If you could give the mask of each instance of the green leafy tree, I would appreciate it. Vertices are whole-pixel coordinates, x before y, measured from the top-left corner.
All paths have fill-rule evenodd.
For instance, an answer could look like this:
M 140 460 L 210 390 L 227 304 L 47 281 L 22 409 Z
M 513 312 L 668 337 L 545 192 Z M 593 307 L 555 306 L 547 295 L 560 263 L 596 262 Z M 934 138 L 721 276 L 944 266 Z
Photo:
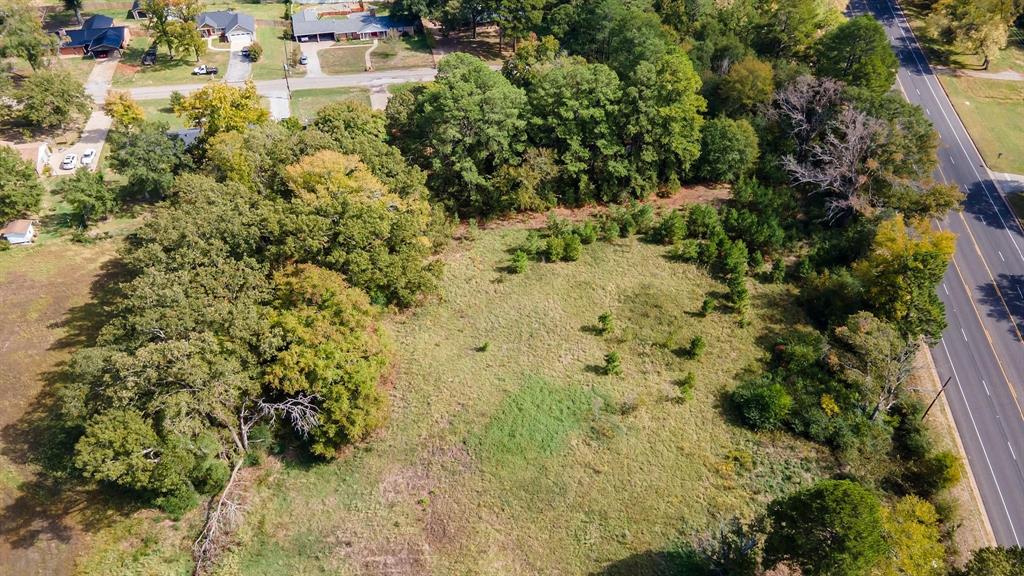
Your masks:
M 872 420 L 886 414 L 899 398 L 911 373 L 918 346 L 916 342 L 905 339 L 894 326 L 878 319 L 869 312 L 862 311 L 850 316 L 844 325 L 834 329 L 835 359 L 841 367 L 841 375 L 856 388 L 862 403 Z
M 253 42 L 249 47 L 249 55 L 248 59 L 252 62 L 258 62 L 262 57 L 263 53 L 263 49 L 262 45 L 258 42 Z
M 620 356 L 617 352 L 613 351 L 604 355 L 604 363 L 602 370 L 605 375 L 620 375 L 622 371 Z
M 768 378 L 743 381 L 733 392 L 731 397 L 738 409 L 742 422 L 756 430 L 772 430 L 780 428 L 785 421 L 793 405 L 793 399 L 781 384 Z
M 34 70 L 39 70 L 46 63 L 46 58 L 54 53 L 57 41 L 56 36 L 43 30 L 41 19 L 35 6 L 28 0 L 0 0 L 0 57 L 17 57 L 24 58 Z
M 701 82 L 688 56 L 679 50 L 669 50 L 653 62 L 640 62 L 626 80 L 622 100 L 623 138 L 631 175 L 631 186 L 636 196 L 644 196 L 659 183 L 676 184 L 687 176 L 701 153 L 700 131 L 704 123 L 702 114 L 706 109 L 706 102 L 700 94 Z
M 162 455 L 162 443 L 151 422 L 135 409 L 113 409 L 96 415 L 86 426 L 84 434 L 75 446 L 75 463 L 87 477 L 138 490 L 150 489 L 154 473 Z
M 977 54 L 984 58 L 983 68 L 987 69 L 992 57 L 1007 46 L 1010 28 L 1024 7 L 1018 2 L 1008 2 L 1004 0 L 940 0 L 933 4 L 928 19 L 929 29 L 942 40 L 961 52 Z
M 128 92 L 122 91 L 108 93 L 104 103 L 104 112 L 113 120 L 115 125 L 119 128 L 126 128 L 130 129 L 135 127 L 142 123 L 145 118 L 145 114 L 142 108 L 131 96 Z
M 467 214 L 492 214 L 502 207 L 503 201 L 494 195 L 492 177 L 499 168 L 508 164 L 517 164 L 525 147 L 526 97 L 522 90 L 514 86 L 498 72 L 492 70 L 482 61 L 470 55 L 459 53 L 441 60 L 435 81 L 415 97 L 412 125 L 402 127 L 396 118 L 390 124 L 399 147 L 429 173 L 429 183 L 436 196 L 449 207 Z
M 255 86 L 251 81 L 247 81 L 244 87 L 235 87 L 222 83 L 209 84 L 187 96 L 174 106 L 174 113 L 187 120 L 189 124 L 202 129 L 204 139 L 208 139 L 222 132 L 233 131 L 240 132 L 249 126 L 266 122 L 269 118 L 269 112 L 263 107 Z
M 7 146 L 0 146 L 0 222 L 5 222 L 12 219 L 29 215 L 38 210 L 44 189 L 32 165 L 21 158 L 17 151 Z
M 375 311 L 362 291 L 349 287 L 341 275 L 310 265 L 300 265 L 275 275 L 276 311 L 272 318 L 273 331 L 279 344 L 266 371 L 267 382 L 270 387 L 290 395 L 309 394 L 319 398 L 320 412 L 318 425 L 312 430 L 312 449 L 315 454 L 330 457 L 343 445 L 363 439 L 383 422 L 385 398 L 378 385 L 389 363 L 388 346 L 374 326 Z
M 92 101 L 86 94 L 83 84 L 69 73 L 62 70 L 40 70 L 25 79 L 15 93 L 15 98 L 21 106 L 19 113 L 20 118 L 28 124 L 45 128 L 62 127 L 74 119 L 88 115 L 92 109 Z
M 946 554 L 939 515 L 931 503 L 915 496 L 906 496 L 895 502 L 890 508 L 883 510 L 883 520 L 886 534 L 891 550 L 875 573 L 881 576 L 943 576 L 948 573 L 946 565 Z
M 815 68 L 819 75 L 828 76 L 845 82 L 850 85 L 863 88 L 874 94 L 882 94 L 889 91 L 894 84 L 898 63 L 884 29 L 872 16 L 865 15 L 851 19 L 826 34 L 817 45 Z
M 871 572 L 888 552 L 882 506 L 877 496 L 868 489 L 854 482 L 846 480 L 823 480 L 814 485 L 774 501 L 769 505 L 768 514 L 771 525 L 764 547 L 765 566 L 772 567 L 781 562 L 793 563 L 806 576 L 860 576 Z
M 512 49 L 516 50 L 520 41 L 528 37 L 530 33 L 536 29 L 541 22 L 544 15 L 545 0 L 499 0 L 495 5 L 495 14 L 497 18 L 497 22 L 501 29 L 501 41 L 508 37 L 512 42 Z
M 935 291 L 945 272 L 954 250 L 954 238 L 951 233 L 931 230 L 926 223 L 909 230 L 901 214 L 879 223 L 869 256 L 853 264 L 854 273 L 865 287 L 864 298 L 876 316 L 893 323 L 904 337 L 912 339 L 922 336 L 937 340 L 946 325 L 943 305 Z
M 703 131 L 699 173 L 702 177 L 715 182 L 734 182 L 749 174 L 756 164 L 759 153 L 759 145 L 757 136 L 753 128 L 746 119 L 734 120 L 724 117 L 718 117 L 707 122 Z
M 173 182 L 175 173 L 188 163 L 182 141 L 167 134 L 168 126 L 161 122 L 144 122 L 133 130 L 115 129 L 110 132 L 109 141 L 111 147 L 110 162 L 113 169 L 127 178 L 126 191 L 127 195 L 134 198 L 155 199 L 163 198 L 169 191 Z
M 988 547 L 975 550 L 966 565 L 961 569 L 954 572 L 957 576 L 1024 576 L 1024 548 L 1016 547 Z
M 196 63 L 200 58 L 206 51 L 208 46 L 206 39 L 202 37 L 194 23 L 194 19 L 190 18 L 168 23 L 167 28 L 168 32 L 171 36 L 170 40 L 177 52 L 184 55 L 191 53 Z
M 759 39 L 766 53 L 782 57 L 798 57 L 808 52 L 819 32 L 828 24 L 828 16 L 825 3 L 818 0 L 790 0 L 785 2 L 774 3 L 763 15 L 765 22 L 765 28 Z
M 175 14 L 172 0 L 143 0 L 142 6 L 147 16 L 146 26 L 155 45 L 163 44 L 173 59 L 177 45 L 175 39 L 175 30 L 178 20 Z
M 718 104 L 724 112 L 732 116 L 740 116 L 754 113 L 759 107 L 769 104 L 775 92 L 773 67 L 770 63 L 760 60 L 754 56 L 747 56 L 731 66 L 718 85 Z
M 76 19 L 79 24 L 82 24 L 83 20 L 82 19 L 81 13 L 83 6 L 83 0 L 63 0 L 63 4 L 65 9 L 74 11 L 75 13 Z
M 88 227 L 89 223 L 108 215 L 116 208 L 117 202 L 116 190 L 105 182 L 102 173 L 88 170 L 78 170 L 73 176 L 60 180 L 55 189 L 70 206 L 79 226 L 84 229 Z

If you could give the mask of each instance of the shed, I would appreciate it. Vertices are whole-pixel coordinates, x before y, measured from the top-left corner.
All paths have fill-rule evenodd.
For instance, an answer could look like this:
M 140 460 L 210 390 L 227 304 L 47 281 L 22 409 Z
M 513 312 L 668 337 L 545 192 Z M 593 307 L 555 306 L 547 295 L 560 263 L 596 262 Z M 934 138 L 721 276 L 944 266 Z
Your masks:
M 26 219 L 18 219 L 8 223 L 4 228 L 0 229 L 0 238 L 3 238 L 13 245 L 22 244 L 27 244 L 33 242 L 36 235 L 36 233 L 33 221 Z

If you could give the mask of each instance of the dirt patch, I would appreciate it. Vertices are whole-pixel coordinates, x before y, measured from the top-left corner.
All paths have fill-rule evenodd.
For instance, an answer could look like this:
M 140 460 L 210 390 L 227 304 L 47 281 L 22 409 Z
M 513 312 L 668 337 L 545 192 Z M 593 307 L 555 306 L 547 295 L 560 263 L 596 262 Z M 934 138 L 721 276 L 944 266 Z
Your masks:
M 140 69 L 142 67 L 138 65 L 128 64 L 121 61 L 117 65 L 115 75 L 121 77 L 121 76 L 129 78 L 133 77 Z
M 609 211 L 609 206 L 595 204 L 575 208 L 557 207 L 545 212 L 537 212 L 519 213 L 480 224 L 482 229 L 503 229 L 507 228 L 536 229 L 545 227 L 550 213 L 563 220 L 578 222 Z M 653 196 L 639 203 L 653 206 L 656 210 L 666 211 L 692 204 L 715 204 L 722 203 L 730 197 L 731 187 L 710 187 L 697 185 L 680 188 L 676 193 L 666 197 Z M 465 224 L 461 224 L 459 231 L 459 235 L 465 231 Z

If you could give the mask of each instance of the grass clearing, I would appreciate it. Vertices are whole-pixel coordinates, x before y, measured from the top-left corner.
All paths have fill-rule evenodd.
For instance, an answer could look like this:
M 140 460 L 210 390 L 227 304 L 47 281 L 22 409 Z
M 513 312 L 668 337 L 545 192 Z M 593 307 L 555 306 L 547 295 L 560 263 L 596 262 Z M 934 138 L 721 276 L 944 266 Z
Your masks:
M 375 70 L 384 70 L 406 68 L 433 67 L 433 57 L 425 36 L 421 34 L 412 37 L 400 38 L 392 40 L 386 40 L 379 42 L 378 47 L 371 52 L 371 64 Z
M 151 121 L 161 121 L 167 123 L 170 129 L 180 129 L 185 128 L 184 120 L 173 112 L 169 98 L 163 99 L 152 99 L 138 100 L 137 103 L 143 108 L 146 120 Z
M 152 42 L 149 37 L 136 36 L 131 39 L 129 48 L 125 50 L 121 60 L 117 67 L 112 82 L 113 88 L 129 88 L 165 85 L 194 84 L 220 81 L 226 72 L 229 56 L 229 51 L 208 50 L 200 59 L 198 64 L 189 56 L 177 57 L 172 59 L 162 44 L 158 49 L 157 63 L 151 66 L 141 66 L 142 56 Z M 199 64 L 218 67 L 219 73 L 215 76 L 193 76 L 190 71 Z
M 292 116 L 297 118 L 301 122 L 306 123 L 312 120 L 320 109 L 332 102 L 344 100 L 354 100 L 370 105 L 369 90 L 365 88 L 333 88 L 298 90 L 292 92 L 291 108 Z
M 318 55 L 322 71 L 326 74 L 351 74 L 365 71 L 365 53 L 369 46 L 358 45 L 356 46 L 341 46 L 326 48 L 319 51 Z
M 263 54 L 259 61 L 252 64 L 252 70 L 251 79 L 256 80 L 271 80 L 284 78 L 284 71 L 283 66 L 286 61 L 286 50 L 289 43 L 285 35 L 285 28 L 268 26 L 257 26 L 257 40 L 263 48 Z M 290 73 L 291 77 L 300 77 L 305 75 L 304 67 L 299 66 L 291 68 Z
M 955 77 L 943 75 L 939 78 L 958 114 L 963 121 L 989 167 L 994 171 L 1024 174 L 1024 122 L 1024 83 L 966 77 Z
M 523 229 L 482 230 L 475 241 L 454 245 L 445 256 L 446 270 L 437 301 L 387 321 L 397 353 L 390 422 L 374 439 L 333 463 L 317 465 L 290 462 L 254 490 L 240 545 L 225 558 L 225 573 L 263 574 L 592 574 L 629 561 L 630 574 L 660 574 L 672 569 L 659 553 L 713 530 L 734 514 L 750 517 L 778 494 L 809 483 L 829 470 L 830 458 L 824 450 L 786 434 L 756 435 L 725 421 L 720 404 L 723 392 L 732 387 L 738 370 L 764 357 L 762 335 L 784 329 L 796 313 L 787 287 L 753 285 L 750 324 L 741 328 L 730 314 L 695 314 L 706 294 L 724 289 L 698 268 L 665 260 L 665 249 L 630 240 L 587 247 L 579 263 L 533 264 L 524 275 L 502 273 L 510 249 L 526 237 Z M 686 360 L 675 351 L 698 332 L 709 342 L 701 360 Z M 683 403 L 673 382 L 691 369 L 698 378 L 694 399 Z M 602 376 L 596 368 L 610 349 L 622 354 L 623 375 Z M 601 338 L 592 332 L 598 314 L 611 310 L 619 330 Z

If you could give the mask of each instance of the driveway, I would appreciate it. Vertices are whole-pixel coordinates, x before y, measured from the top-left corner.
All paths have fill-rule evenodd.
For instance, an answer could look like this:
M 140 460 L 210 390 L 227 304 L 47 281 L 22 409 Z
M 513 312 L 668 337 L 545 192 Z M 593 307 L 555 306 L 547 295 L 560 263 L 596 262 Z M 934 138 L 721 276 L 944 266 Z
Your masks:
M 241 50 L 251 44 L 251 40 L 237 41 L 232 40 L 230 48 L 231 51 L 227 70 L 224 76 L 224 81 L 228 83 L 242 83 L 249 79 L 251 72 L 251 63 L 246 57 L 242 55 Z
M 120 58 L 115 56 L 109 58 L 97 61 L 85 83 L 85 89 L 87 94 L 98 104 L 102 104 L 104 101 Z
M 82 155 L 87 149 L 94 149 L 96 154 L 89 169 L 95 171 L 98 167 L 98 161 L 113 120 L 100 109 L 92 113 L 86 123 L 78 142 L 67 148 L 54 150 L 50 163 L 52 174 L 57 175 L 70 175 L 81 167 L 80 163 Z M 77 156 L 76 166 L 70 170 L 64 170 L 59 167 L 65 154 L 70 152 Z
M 319 59 L 318 52 L 322 49 L 330 47 L 336 44 L 332 41 L 321 41 L 319 42 L 310 42 L 298 43 L 303 55 L 307 57 L 306 72 L 306 78 L 311 78 L 324 77 L 325 75 L 322 70 Z

